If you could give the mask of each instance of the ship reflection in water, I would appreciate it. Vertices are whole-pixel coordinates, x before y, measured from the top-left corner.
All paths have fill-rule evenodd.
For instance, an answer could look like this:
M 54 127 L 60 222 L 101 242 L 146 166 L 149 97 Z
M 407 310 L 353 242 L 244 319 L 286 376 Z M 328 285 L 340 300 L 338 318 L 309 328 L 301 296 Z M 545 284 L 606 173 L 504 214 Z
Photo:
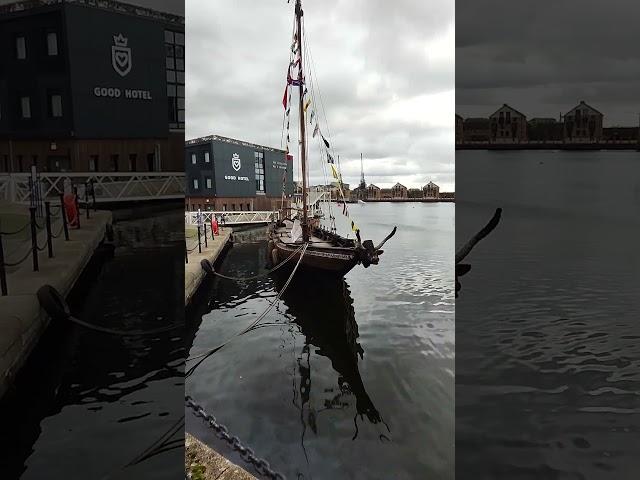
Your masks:
M 305 407 L 308 409 L 306 423 L 316 434 L 316 415 L 325 410 L 349 407 L 350 396 L 355 396 L 356 408 L 354 440 L 358 434 L 357 416 L 365 416 L 372 424 L 384 421 L 366 390 L 358 366 L 358 359 L 364 357 L 364 350 L 357 340 L 359 335 L 352 299 L 348 285 L 344 279 L 336 280 L 335 278 L 296 274 L 296 278 L 283 293 L 281 299 L 288 308 L 287 313 L 300 328 L 301 333 L 305 336 L 305 343 L 297 360 L 300 379 L 299 391 L 301 420 L 305 426 Z M 329 358 L 332 368 L 339 374 L 338 381 L 339 392 L 324 399 L 324 407 L 316 412 L 310 402 L 312 388 L 311 367 L 311 350 L 315 346 L 314 353 Z M 288 277 L 274 274 L 275 290 L 281 291 Z M 330 394 L 335 392 L 325 391 Z

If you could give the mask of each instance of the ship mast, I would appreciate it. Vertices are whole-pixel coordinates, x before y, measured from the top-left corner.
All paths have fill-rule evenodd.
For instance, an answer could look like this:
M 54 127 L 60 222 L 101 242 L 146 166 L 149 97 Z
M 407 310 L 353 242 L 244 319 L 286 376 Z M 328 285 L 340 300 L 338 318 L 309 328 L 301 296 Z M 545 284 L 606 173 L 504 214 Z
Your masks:
M 298 43 L 299 53 L 300 59 L 298 76 L 299 84 L 299 108 L 300 130 L 301 156 L 303 191 L 303 211 L 302 226 L 303 242 L 309 242 L 309 231 L 307 209 L 308 195 L 306 155 L 305 121 L 304 116 L 304 92 L 303 57 L 303 45 L 301 21 L 303 13 L 301 5 L 301 0 L 296 0 L 295 12 L 297 25 Z

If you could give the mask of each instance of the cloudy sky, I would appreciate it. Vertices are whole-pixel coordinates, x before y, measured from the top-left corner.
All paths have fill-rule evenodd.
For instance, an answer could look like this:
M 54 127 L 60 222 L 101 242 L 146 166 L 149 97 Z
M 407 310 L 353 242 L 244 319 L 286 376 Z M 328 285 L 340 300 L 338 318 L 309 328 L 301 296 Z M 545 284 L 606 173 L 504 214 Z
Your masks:
M 360 176 L 360 152 L 363 156 L 366 182 L 388 187 L 399 181 L 408 187 L 421 186 L 433 179 L 445 191 L 454 189 L 454 46 L 455 39 L 454 2 L 450 0 L 396 0 L 307 0 L 303 2 L 307 40 L 315 67 L 314 71 L 325 107 L 328 127 L 323 122 L 320 126 L 339 155 L 344 182 L 356 185 Z M 291 42 L 294 5 L 283 0 L 189 0 L 186 5 L 187 63 L 186 72 L 186 139 L 216 134 L 281 148 L 283 112 L 282 102 Z M 323 180 L 317 148 L 314 143 L 311 152 L 311 181 L 318 184 Z M 292 108 L 291 128 L 292 152 L 297 155 L 297 119 Z
M 640 16 L 640 3 L 626 0 L 562 0 L 542 2 L 528 2 L 499 0 L 463 1 L 458 0 L 456 16 L 456 112 L 464 117 L 489 115 L 505 102 L 530 117 L 558 117 L 583 100 L 603 113 L 605 126 L 621 125 L 637 127 L 640 108 L 640 56 L 638 52 L 638 20 Z

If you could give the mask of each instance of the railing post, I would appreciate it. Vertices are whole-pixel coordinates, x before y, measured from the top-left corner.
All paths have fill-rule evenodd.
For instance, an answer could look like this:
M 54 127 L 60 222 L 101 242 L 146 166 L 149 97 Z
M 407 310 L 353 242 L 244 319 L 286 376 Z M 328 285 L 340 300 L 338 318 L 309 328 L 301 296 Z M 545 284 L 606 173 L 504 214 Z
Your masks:
M 85 182 L 85 202 L 86 214 L 86 218 L 89 219 L 90 217 L 90 210 L 89 199 L 88 182 Z
M 0 234 L 0 286 L 2 295 L 5 296 L 8 294 L 7 285 L 6 274 L 4 260 L 4 253 L 1 232 Z
M 37 233 L 36 222 L 36 206 L 30 206 L 30 214 L 32 249 L 33 271 L 39 271 L 38 258 Z
M 75 186 L 74 187 L 74 199 L 76 210 L 77 229 L 80 229 L 80 217 L 81 217 L 79 208 L 78 191 L 77 185 Z
M 65 240 L 68 241 L 69 239 L 69 233 L 66 214 L 64 202 L 64 193 L 60 193 L 60 208 L 63 225 L 64 232 L 65 236 Z
M 201 234 L 200 225 L 198 225 L 197 228 L 198 241 L 198 245 L 199 253 L 202 253 L 201 242 Z
M 185 240 L 185 263 L 188 264 L 188 252 L 187 248 L 186 239 Z
M 51 233 L 51 221 L 50 202 L 45 200 L 45 206 L 46 220 L 45 218 L 46 226 L 48 251 L 49 258 L 53 258 L 52 234 Z
M 208 224 L 204 223 L 204 232 L 205 248 L 208 248 L 207 237 L 207 225 Z
M 90 181 L 91 189 L 91 193 L 94 211 L 95 213 L 97 210 L 95 194 L 95 187 L 94 180 L 93 177 Z

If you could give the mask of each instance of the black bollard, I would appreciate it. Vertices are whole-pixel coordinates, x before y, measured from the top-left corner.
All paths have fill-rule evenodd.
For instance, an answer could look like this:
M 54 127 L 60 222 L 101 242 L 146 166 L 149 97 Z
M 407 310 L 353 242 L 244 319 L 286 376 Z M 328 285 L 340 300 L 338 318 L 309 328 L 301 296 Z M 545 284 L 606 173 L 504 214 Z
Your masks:
M 204 234 L 205 248 L 208 248 L 207 237 L 207 225 L 206 223 L 202 226 L 204 226 Z
M 33 267 L 33 271 L 39 271 L 38 258 L 37 236 L 36 221 L 36 208 L 37 207 L 33 206 L 29 208 L 30 212 L 31 233 L 32 245 L 32 253 Z
M 2 295 L 5 296 L 8 294 L 7 285 L 5 266 L 4 257 L 4 251 L 2 241 L 2 236 L 0 232 L 0 284 Z
M 201 234 L 200 225 L 197 226 L 198 243 L 198 247 L 199 253 L 202 253 L 201 242 Z
M 64 203 L 64 194 L 60 192 L 60 210 L 63 223 L 63 227 L 65 236 L 65 240 L 68 241 L 69 239 L 69 233 L 66 214 Z
M 45 201 L 46 222 L 47 240 L 48 250 L 48 254 L 49 258 L 53 258 L 52 234 L 51 233 L 51 222 L 50 201 Z

